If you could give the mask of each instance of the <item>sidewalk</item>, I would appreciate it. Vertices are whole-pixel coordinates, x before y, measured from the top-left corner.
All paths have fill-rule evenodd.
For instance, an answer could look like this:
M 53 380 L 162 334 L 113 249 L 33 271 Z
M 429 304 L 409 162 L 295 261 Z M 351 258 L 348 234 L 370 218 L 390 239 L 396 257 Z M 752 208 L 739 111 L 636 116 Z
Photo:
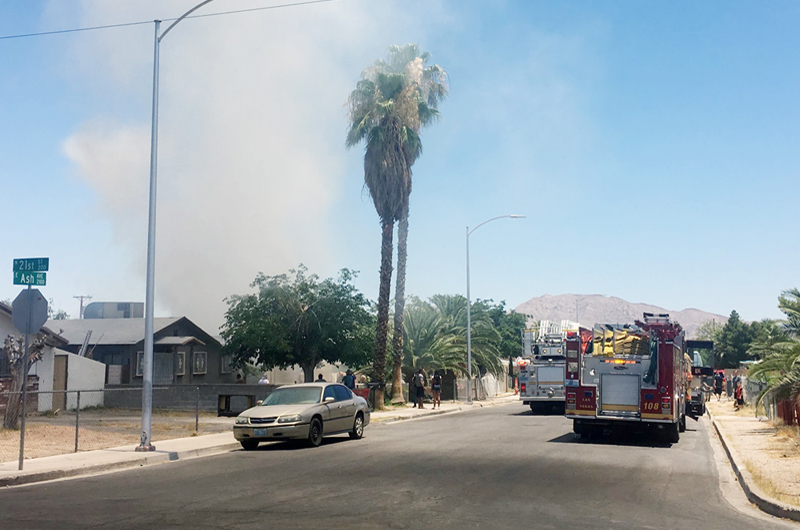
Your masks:
M 785 428 L 781 429 L 766 419 L 755 417 L 751 407 L 735 412 L 732 401 L 708 402 L 708 410 L 711 420 L 740 484 L 748 499 L 766 513 L 776 516 L 800 521 L 800 446 Z
M 18 471 L 18 462 L 0 463 L 0 487 L 13 486 L 64 478 L 90 475 L 109 471 L 225 453 L 240 449 L 240 444 L 235 440 L 231 431 L 223 433 L 161 441 L 153 441 L 157 451 L 147 453 L 135 452 L 136 444 L 101 450 L 73 453 L 25 460 L 22 471 Z M 390 423 L 396 421 L 410 420 L 426 416 L 451 413 L 483 407 L 499 405 L 518 401 L 518 397 L 512 394 L 504 395 L 482 401 L 475 401 L 471 405 L 460 402 L 443 402 L 440 409 L 433 410 L 430 404 L 426 404 L 424 409 L 415 409 L 409 405 L 371 413 L 371 423 Z
M 471 404 L 458 401 L 450 401 L 442 402 L 441 408 L 433 409 L 431 403 L 424 403 L 424 409 L 412 408 L 412 404 L 408 403 L 403 406 L 395 407 L 390 407 L 382 411 L 374 411 L 371 415 L 371 422 L 378 423 L 387 423 L 412 419 L 424 416 L 452 413 L 471 409 L 497 405 L 514 402 L 519 402 L 519 396 L 511 393 L 501 395 L 480 401 L 475 401 Z

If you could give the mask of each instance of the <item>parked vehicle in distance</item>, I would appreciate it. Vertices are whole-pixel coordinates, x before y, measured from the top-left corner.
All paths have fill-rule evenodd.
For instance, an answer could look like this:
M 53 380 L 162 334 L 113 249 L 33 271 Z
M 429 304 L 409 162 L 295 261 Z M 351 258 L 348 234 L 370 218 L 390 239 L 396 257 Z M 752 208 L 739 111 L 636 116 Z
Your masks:
M 260 442 L 293 439 L 305 440 L 312 448 L 321 445 L 323 436 L 346 433 L 353 439 L 360 439 L 363 435 L 363 431 L 370 420 L 370 411 L 366 400 L 356 395 L 342 384 L 334 383 L 307 383 L 283 386 L 274 391 L 260 404 L 244 411 L 236 418 L 233 430 L 234 436 L 245 450 L 255 450 Z

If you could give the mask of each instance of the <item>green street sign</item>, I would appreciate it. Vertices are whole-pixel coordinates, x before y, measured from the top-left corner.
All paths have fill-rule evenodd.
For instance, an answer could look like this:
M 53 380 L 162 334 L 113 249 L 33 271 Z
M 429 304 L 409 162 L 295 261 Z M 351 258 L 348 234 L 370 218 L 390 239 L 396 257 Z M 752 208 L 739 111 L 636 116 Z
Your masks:
M 46 285 L 46 273 L 42 272 L 28 272 L 14 271 L 14 285 L 29 285 L 42 286 Z
M 13 272 L 43 272 L 49 270 L 49 258 L 28 258 L 24 259 L 13 259 Z

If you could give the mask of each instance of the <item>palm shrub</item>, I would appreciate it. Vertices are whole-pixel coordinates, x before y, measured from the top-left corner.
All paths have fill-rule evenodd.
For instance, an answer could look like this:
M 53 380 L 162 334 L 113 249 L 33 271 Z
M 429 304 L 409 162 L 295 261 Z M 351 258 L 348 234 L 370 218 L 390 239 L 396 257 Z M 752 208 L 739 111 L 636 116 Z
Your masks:
M 435 295 L 427 302 L 413 297 L 406 309 L 404 325 L 405 345 L 402 371 L 407 380 L 420 367 L 430 373 L 435 370 L 450 371 L 467 375 L 466 312 L 466 299 L 459 295 Z M 496 374 L 501 370 L 499 345 L 501 337 L 489 315 L 476 304 L 472 317 L 472 347 L 473 373 L 479 373 L 481 368 Z
M 753 343 L 748 353 L 761 359 L 750 370 L 748 376 L 753 379 L 766 382 L 766 386 L 760 394 L 757 400 L 757 405 L 761 404 L 768 395 L 778 401 L 787 400 L 800 401 L 800 290 L 795 288 L 783 292 L 779 299 L 779 307 L 787 318 L 782 323 L 786 335 L 781 333 L 768 335 L 764 338 Z

